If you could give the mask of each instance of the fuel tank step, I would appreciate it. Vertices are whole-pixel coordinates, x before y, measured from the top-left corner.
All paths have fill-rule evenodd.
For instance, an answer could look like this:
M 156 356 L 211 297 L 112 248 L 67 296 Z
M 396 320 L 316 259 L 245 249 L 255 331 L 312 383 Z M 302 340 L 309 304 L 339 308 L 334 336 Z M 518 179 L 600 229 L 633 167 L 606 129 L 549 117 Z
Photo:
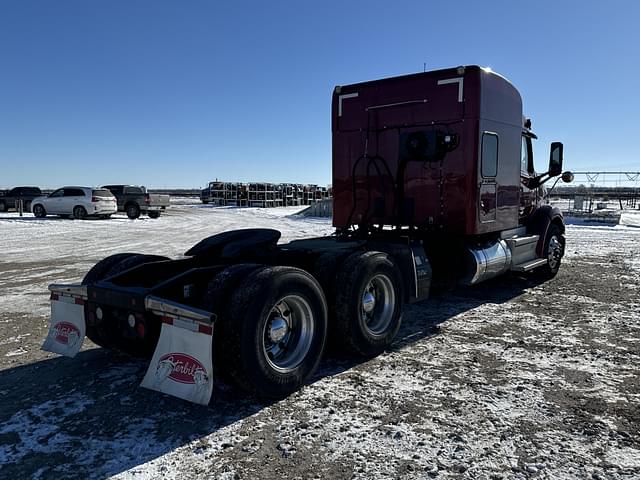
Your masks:
M 512 265 L 518 265 L 525 264 L 526 262 L 534 260 L 537 258 L 536 251 L 536 247 L 539 239 L 539 235 L 526 235 L 522 236 L 516 236 L 505 240 L 512 254 Z
M 529 261 L 512 266 L 511 269 L 512 271 L 521 272 L 526 272 L 538 267 L 545 265 L 547 261 L 546 259 L 535 259 Z

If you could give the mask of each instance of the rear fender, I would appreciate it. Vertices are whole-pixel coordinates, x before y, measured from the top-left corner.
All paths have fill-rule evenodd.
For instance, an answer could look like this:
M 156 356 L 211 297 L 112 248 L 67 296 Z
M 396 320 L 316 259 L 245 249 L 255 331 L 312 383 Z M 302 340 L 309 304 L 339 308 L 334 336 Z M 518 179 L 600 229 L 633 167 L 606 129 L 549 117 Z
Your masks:
M 526 223 L 527 233 L 539 235 L 539 239 L 536 248 L 536 254 L 539 258 L 543 258 L 543 251 L 545 239 L 549 228 L 551 224 L 555 224 L 559 226 L 563 235 L 565 231 L 565 226 L 563 216 L 559 209 L 550 205 L 544 205 L 537 208 L 530 216 Z M 564 235 L 562 240 L 564 243 Z
M 244 256 L 249 257 L 262 256 L 275 251 L 277 243 L 281 235 L 279 231 L 272 229 L 252 228 L 254 229 L 243 229 L 223 232 L 207 238 L 199 242 L 186 252 L 184 256 L 204 258 L 219 258 L 228 260 L 240 258 Z

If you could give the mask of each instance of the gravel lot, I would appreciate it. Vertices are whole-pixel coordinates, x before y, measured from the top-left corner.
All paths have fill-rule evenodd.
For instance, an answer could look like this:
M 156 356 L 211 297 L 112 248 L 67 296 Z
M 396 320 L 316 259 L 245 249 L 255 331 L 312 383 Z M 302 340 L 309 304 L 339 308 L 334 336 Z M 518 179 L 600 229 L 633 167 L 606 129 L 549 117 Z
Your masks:
M 47 283 L 79 280 L 92 263 L 109 254 L 127 250 L 176 255 L 206 235 L 237 226 L 269 226 L 282 229 L 287 239 L 331 232 L 329 220 L 292 218 L 286 209 L 275 211 L 221 209 L 183 205 L 158 220 L 129 221 L 124 216 L 107 221 L 38 220 L 7 214 L 0 215 L 0 403 L 0 478 L 198 478 L 245 479 L 320 478 L 343 479 L 424 478 L 591 478 L 595 479 L 640 478 L 640 228 L 568 225 L 568 250 L 561 272 L 554 280 L 541 284 L 511 275 L 473 288 L 435 292 L 431 300 L 406 307 L 402 330 L 391 351 L 369 361 L 333 356 L 324 360 L 312 383 L 283 401 L 266 405 L 219 382 L 209 407 L 197 406 L 138 387 L 147 363 L 97 348 L 88 341 L 76 359 L 61 358 L 38 350 L 47 330 Z

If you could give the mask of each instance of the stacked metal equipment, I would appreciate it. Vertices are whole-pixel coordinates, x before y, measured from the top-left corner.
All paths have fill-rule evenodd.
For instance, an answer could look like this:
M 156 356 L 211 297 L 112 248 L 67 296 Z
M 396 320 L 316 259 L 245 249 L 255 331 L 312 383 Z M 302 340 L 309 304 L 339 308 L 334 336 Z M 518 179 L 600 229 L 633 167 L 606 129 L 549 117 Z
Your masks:
M 278 183 L 258 182 L 250 183 L 214 181 L 209 183 L 209 196 L 206 203 L 211 203 L 218 206 L 230 206 L 270 208 L 284 206 L 299 206 L 310 205 L 331 197 L 331 188 L 308 184 Z

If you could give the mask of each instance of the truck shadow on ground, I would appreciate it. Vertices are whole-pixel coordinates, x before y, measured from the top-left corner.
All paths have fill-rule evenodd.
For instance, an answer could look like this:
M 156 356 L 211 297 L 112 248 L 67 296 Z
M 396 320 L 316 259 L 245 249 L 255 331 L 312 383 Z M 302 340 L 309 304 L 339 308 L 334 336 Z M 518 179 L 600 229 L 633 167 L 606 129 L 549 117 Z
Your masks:
M 139 466 L 188 443 L 217 432 L 218 450 L 231 447 L 231 434 L 225 428 L 264 409 L 273 403 L 252 398 L 222 383 L 216 384 L 210 406 L 203 407 L 138 387 L 147 367 L 147 361 L 134 359 L 103 349 L 92 349 L 81 352 L 75 359 L 59 357 L 0 371 L 0 396 L 3 406 L 0 410 L 0 456 L 4 478 L 49 477 L 62 478 L 104 478 Z M 505 303 L 536 284 L 530 280 L 507 276 L 476 287 L 436 292 L 430 300 L 407 307 L 403 325 L 391 350 L 399 350 L 413 343 L 438 334 L 440 324 L 455 316 L 485 303 Z M 343 372 L 365 361 L 355 357 L 332 353 L 323 360 L 311 383 Z

